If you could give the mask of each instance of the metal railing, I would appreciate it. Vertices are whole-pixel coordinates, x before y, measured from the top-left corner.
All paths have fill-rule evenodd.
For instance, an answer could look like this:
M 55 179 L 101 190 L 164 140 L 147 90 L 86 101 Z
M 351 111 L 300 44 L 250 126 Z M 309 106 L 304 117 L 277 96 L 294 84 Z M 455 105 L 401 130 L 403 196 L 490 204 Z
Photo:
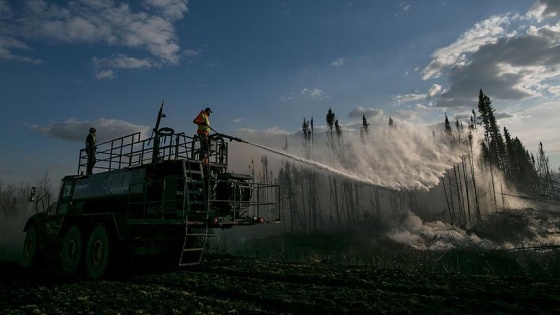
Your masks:
M 98 145 L 95 156 L 96 162 L 93 168 L 94 172 L 103 172 L 168 160 L 188 159 L 201 160 L 202 150 L 197 136 L 191 137 L 187 136 L 183 133 L 159 135 L 145 139 L 141 139 L 141 133 L 139 132 L 133 134 L 111 140 Z M 209 163 L 215 165 L 227 167 L 228 159 L 228 144 L 221 139 L 209 139 L 210 144 Z M 85 174 L 85 170 L 87 166 L 88 156 L 84 148 L 79 151 L 78 175 Z M 154 155 L 154 150 L 158 151 Z

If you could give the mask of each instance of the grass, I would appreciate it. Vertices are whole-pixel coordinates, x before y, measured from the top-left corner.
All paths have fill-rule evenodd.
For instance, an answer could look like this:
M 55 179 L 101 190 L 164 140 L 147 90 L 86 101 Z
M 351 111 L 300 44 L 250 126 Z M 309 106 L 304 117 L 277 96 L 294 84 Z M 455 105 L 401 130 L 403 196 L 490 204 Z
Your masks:
M 367 265 L 376 268 L 397 269 L 412 272 L 459 273 L 505 277 L 520 277 L 560 279 L 560 248 L 543 247 L 519 251 L 499 249 L 487 249 L 476 247 L 455 248 L 446 250 L 419 250 L 395 242 L 391 240 L 374 241 L 358 238 L 351 234 L 318 231 L 306 234 L 297 233 L 251 240 L 242 247 L 236 250 L 231 254 L 267 260 L 336 264 L 345 265 Z

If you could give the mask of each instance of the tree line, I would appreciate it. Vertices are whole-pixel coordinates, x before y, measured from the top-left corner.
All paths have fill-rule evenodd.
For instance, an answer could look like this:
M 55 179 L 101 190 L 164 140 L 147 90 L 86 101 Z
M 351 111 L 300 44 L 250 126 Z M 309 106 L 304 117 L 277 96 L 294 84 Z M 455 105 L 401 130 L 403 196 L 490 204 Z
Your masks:
M 455 225 L 467 225 L 483 219 L 483 215 L 511 207 L 512 200 L 549 202 L 560 204 L 560 183 L 555 179 L 559 176 L 552 169 L 541 142 L 536 157 L 527 150 L 518 137 L 513 137 L 505 126 L 502 133 L 496 121 L 495 110 L 489 97 L 480 90 L 478 101 L 478 115 L 474 109 L 465 129 L 464 122 L 457 119 L 453 128 L 446 114 L 442 132 L 432 131 L 433 141 L 443 141 L 453 146 L 463 146 L 467 149 L 459 162 L 447 171 L 440 184 L 429 192 L 432 198 L 441 198 L 445 208 L 440 217 Z M 346 224 L 359 221 L 382 212 L 392 212 L 415 211 L 421 207 L 421 199 L 425 199 L 425 193 L 414 191 L 398 191 L 356 183 L 336 176 L 324 174 L 288 161 L 283 161 L 276 180 L 281 186 L 281 203 L 287 231 L 306 231 L 341 227 Z M 325 117 L 328 158 L 343 162 L 353 157 L 346 156 L 343 146 L 345 133 L 333 111 L 330 107 Z M 314 119 L 304 119 L 302 125 L 302 145 L 307 159 L 314 160 L 315 144 Z M 369 141 L 370 125 L 364 114 L 359 134 L 361 141 Z M 383 136 L 399 136 L 397 132 L 399 128 L 390 116 Z M 474 135 L 480 131 L 483 136 L 482 141 Z M 286 141 L 285 150 L 289 149 Z

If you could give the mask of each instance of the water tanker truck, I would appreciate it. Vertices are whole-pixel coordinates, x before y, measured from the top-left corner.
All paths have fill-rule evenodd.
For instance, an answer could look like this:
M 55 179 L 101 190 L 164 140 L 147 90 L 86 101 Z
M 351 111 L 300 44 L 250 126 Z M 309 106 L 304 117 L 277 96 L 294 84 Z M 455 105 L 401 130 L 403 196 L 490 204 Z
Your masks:
M 202 159 L 203 153 L 198 136 L 188 136 L 167 127 L 159 128 L 161 118 L 165 117 L 162 102 L 152 134 L 149 138 L 143 138 L 140 132 L 108 141 L 97 146 L 96 161 L 92 175 L 83 175 L 88 160 L 84 149 L 80 150 L 77 174 L 63 176 L 57 201 L 50 204 L 49 195 L 35 196 L 35 189 L 30 198 L 36 202 L 36 213 L 28 219 L 24 227 L 25 237 L 23 248 L 22 261 L 23 266 L 40 266 L 47 263 L 54 264 L 64 275 L 75 275 L 84 272 L 89 278 L 96 279 L 103 277 L 112 268 L 124 261 L 134 261 L 136 257 L 153 257 L 163 265 L 185 266 L 200 264 L 209 237 L 214 229 L 280 222 L 279 189 L 277 185 L 256 183 L 251 175 L 228 172 L 228 142 L 244 140 L 217 133 L 210 136 L 207 159 Z

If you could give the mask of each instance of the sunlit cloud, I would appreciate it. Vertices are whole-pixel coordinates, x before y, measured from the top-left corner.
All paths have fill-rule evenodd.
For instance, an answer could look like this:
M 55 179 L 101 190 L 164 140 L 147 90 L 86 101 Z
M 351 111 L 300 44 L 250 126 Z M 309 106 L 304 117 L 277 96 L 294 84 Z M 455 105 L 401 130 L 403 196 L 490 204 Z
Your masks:
M 549 84 L 550 80 L 560 77 L 560 25 L 531 25 L 526 22 L 544 21 L 546 17 L 555 17 L 559 10 L 558 2 L 550 1 L 540 1 L 524 16 L 508 14 L 500 16 L 494 16 L 478 23 L 463 34 L 451 45 L 438 49 L 433 55 L 433 59 L 422 72 L 424 80 L 436 79 L 445 75 L 449 80 L 449 89 L 431 90 L 428 94 L 432 96 L 438 95 L 434 106 L 443 107 L 471 107 L 476 104 L 476 98 L 480 89 L 495 99 L 510 100 L 520 100 L 532 97 L 555 96 L 558 90 L 555 86 Z
M 3 31 L 0 37 L 0 62 L 17 61 L 37 63 L 41 62 L 32 57 L 32 42 L 42 42 L 58 45 L 68 45 L 84 43 L 98 43 L 135 50 L 140 53 L 149 52 L 158 63 L 169 65 L 175 65 L 179 63 L 180 55 L 180 48 L 176 31 L 173 22 L 182 19 L 187 10 L 187 0 L 145 0 L 141 3 L 133 3 L 106 1 L 72 1 L 65 5 L 39 0 L 34 1 L 25 1 L 17 12 L 4 1 L 0 7 L 1 14 L 0 27 Z M 134 69 L 139 67 L 122 67 L 121 68 Z M 130 57 L 140 60 L 145 58 Z M 97 57 L 103 59 L 108 57 Z

